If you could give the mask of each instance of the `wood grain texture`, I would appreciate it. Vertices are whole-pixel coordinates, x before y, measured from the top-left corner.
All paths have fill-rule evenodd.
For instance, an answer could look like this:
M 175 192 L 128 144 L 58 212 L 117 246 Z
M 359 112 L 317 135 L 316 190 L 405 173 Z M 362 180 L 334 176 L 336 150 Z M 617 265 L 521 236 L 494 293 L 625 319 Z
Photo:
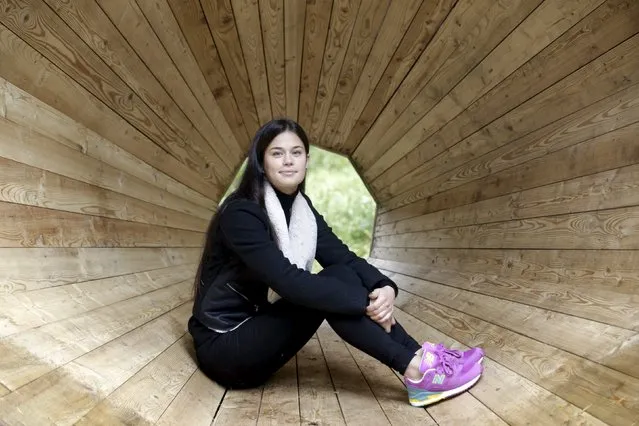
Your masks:
M 245 390 L 227 390 L 223 400 L 215 416 L 214 423 L 216 425 L 230 426 L 244 423 L 257 424 L 260 404 L 264 386 Z
M 262 37 L 258 0 L 232 0 L 232 5 L 235 21 L 245 63 L 247 64 L 247 73 L 260 124 L 268 122 L 273 116 L 271 108 L 269 93 L 269 85 L 265 60 L 265 52 L 263 47 L 264 41 Z
M 47 324 L 69 318 L 134 297 L 192 278 L 196 270 L 196 265 L 190 264 L 156 269 L 149 271 L 115 276 L 108 278 L 87 281 L 27 292 L 18 292 L 11 294 L 3 294 L 0 300 L 0 337 L 4 337 Z
M 3 261 L 0 265 L 0 294 L 35 290 L 68 284 L 152 270 L 164 267 L 197 263 L 201 249 L 185 248 L 0 248 Z
M 513 30 L 542 0 L 510 2 L 507 6 L 498 2 L 476 2 L 459 0 L 401 85 L 386 106 L 360 145 L 360 152 L 366 152 L 366 157 L 360 157 L 358 161 L 365 173 L 365 178 L 371 181 L 384 170 L 384 164 L 379 162 L 383 155 L 398 140 L 449 91 L 477 64 Z M 416 116 L 403 112 L 412 104 L 412 109 L 420 113 Z
M 457 288 L 576 316 L 632 330 L 639 331 L 639 315 L 636 310 L 639 305 L 637 272 L 634 263 L 637 254 L 633 251 L 601 251 L 515 250 L 383 249 L 374 248 L 373 253 L 375 265 L 384 269 L 412 276 Z
M 6 11 L 1 22 L 31 45 L 100 100 L 120 114 L 130 123 L 182 162 L 198 171 L 204 179 L 216 185 L 219 178 L 209 165 L 222 166 L 218 157 L 213 153 L 208 145 L 193 143 L 192 145 L 186 144 L 187 133 L 179 134 L 149 108 L 101 59 L 62 19 L 41 0 L 28 3 L 22 1 L 0 4 Z M 76 18 L 76 22 L 84 22 Z M 66 47 L 61 49 L 56 46 Z
M 376 0 L 372 1 L 363 0 L 360 5 L 349 44 L 344 59 L 326 118 L 321 127 L 320 135 L 318 140 L 322 146 L 332 147 L 336 128 L 345 112 L 373 45 L 376 40 L 389 7 L 389 2 Z M 383 39 L 379 42 L 387 41 Z
M 482 362 L 484 366 L 484 372 L 479 382 L 464 395 L 471 395 L 506 422 L 510 424 L 521 424 L 523 419 L 534 419 L 535 424 L 553 426 L 559 423 L 603 426 L 603 423 L 586 412 L 558 397 L 554 394 L 489 358 L 485 357 Z M 447 346 L 461 350 L 468 348 L 450 337 L 402 310 L 396 309 L 395 314 L 397 319 L 410 335 L 419 341 L 441 342 Z M 429 409 L 440 419 L 442 414 L 438 408 L 448 408 L 450 415 L 468 415 L 466 410 L 459 410 L 459 397 L 441 403 Z M 484 414 L 492 414 L 487 410 L 483 410 Z M 475 419 L 465 420 L 472 423 Z
M 303 58 L 300 86 L 299 105 L 299 115 L 298 120 L 300 125 L 304 128 L 307 133 L 310 133 L 313 119 L 315 103 L 327 39 L 329 24 L 334 4 L 334 0 L 316 0 L 313 2 L 307 3 L 304 39 Z
M 228 163 L 232 171 L 243 159 L 241 149 L 233 132 L 205 79 L 179 25 L 170 8 L 167 0 L 135 0 L 146 18 L 182 76 L 220 136 L 215 148 L 226 151 L 220 151 L 221 158 L 232 163 Z
M 277 372 L 273 376 L 264 387 L 261 401 L 259 411 L 258 425 L 300 425 L 300 409 L 298 391 L 298 387 L 296 358 L 294 357 L 288 362 Z
M 462 145 L 457 145 L 444 153 L 439 159 L 451 165 L 465 163 L 458 167 L 434 177 L 436 172 L 427 171 L 428 179 L 421 167 L 413 173 L 409 173 L 414 180 L 421 181 L 425 178 L 429 181 L 419 186 L 420 194 L 428 196 L 454 188 L 471 181 L 515 167 L 526 162 L 616 130 L 639 121 L 639 85 L 633 85 L 619 92 L 609 96 L 587 107 L 577 111 L 523 137 L 492 150 L 483 155 L 474 156 Z M 408 194 L 414 194 L 415 190 L 410 190 L 402 192 L 388 201 L 388 206 L 403 202 Z M 388 191 L 394 191 L 397 186 L 392 183 Z M 400 179 L 407 185 L 406 177 Z
M 0 202 L 0 216 L 4 218 L 0 223 L 0 247 L 6 248 L 11 247 L 198 247 L 202 247 L 204 240 L 204 233 L 181 230 L 101 217 L 58 211 L 42 208 L 4 202 Z
M 297 357 L 299 397 L 301 424 L 306 425 L 318 424 L 322 422 L 333 425 L 346 425 L 341 410 L 322 349 L 318 340 L 314 337 L 298 352 Z
M 142 296 L 135 297 L 70 318 L 7 337 L 1 341 L 4 355 L 0 365 L 0 381 L 10 389 L 15 390 L 84 354 L 89 352 L 186 302 L 190 296 L 188 289 L 192 283 L 188 280 L 150 292 Z M 39 342 L 35 347 L 33 342 Z
M 0 77 L 0 98 L 4 99 L 4 118 L 22 127 L 38 133 L 58 143 L 87 155 L 111 166 L 169 193 L 163 196 L 170 199 L 176 195 L 181 200 L 179 205 L 186 207 L 192 203 L 205 208 L 211 213 L 211 209 L 217 205 L 214 201 L 205 197 L 114 144 L 76 121 L 5 80 Z
M 169 347 L 185 333 L 184 325 L 190 313 L 191 305 L 186 303 L 178 308 L 164 314 L 104 345 L 33 381 L 0 400 L 0 415 L 4 420 L 12 423 L 35 424 L 54 422 L 72 424 L 78 421 L 104 398 L 123 384 L 137 372 Z M 128 350 L 137 355 L 121 357 L 123 350 Z
M 354 26 L 357 18 L 361 0 L 334 0 L 330 23 L 317 91 L 311 125 L 307 132 L 312 143 L 319 143 L 322 130 L 326 122 L 332 99 L 337 87 L 338 79 L 351 38 Z
M 301 73 L 303 58 L 306 9 L 306 2 L 284 2 L 284 37 L 285 59 L 286 102 L 286 115 L 294 120 L 298 120 L 299 106 Z
M 193 374 L 181 390 L 162 415 L 156 424 L 159 426 L 168 426 L 178 424 L 183 422 L 190 425 L 197 426 L 207 426 L 211 424 L 213 419 L 214 414 L 224 394 L 224 389 L 208 378 L 198 369 Z
M 115 0 L 0 0 L 0 218 L 0 380 L 0 422 L 12 424 L 240 424 L 417 424 L 634 424 L 639 415 L 639 257 L 639 148 L 639 3 L 628 0 L 543 0 L 499 2 L 484 0 L 306 0 Z M 481 345 L 487 352 L 484 378 L 467 392 L 423 410 L 408 406 L 400 375 L 346 344 L 325 326 L 265 387 L 227 392 L 197 369 L 186 323 L 191 311 L 192 283 L 205 228 L 260 124 L 278 114 L 297 118 L 316 144 L 349 156 L 379 203 L 370 262 L 399 284 L 397 319 L 419 340 L 442 342 L 458 347 Z
M 115 143 L 121 148 L 171 176 L 209 198 L 215 198 L 219 191 L 215 185 L 207 182 L 193 169 L 186 167 L 161 147 L 156 145 L 147 137 L 100 101 L 88 91 L 69 77 L 4 26 L 0 24 L 0 73 L 3 78 L 89 128 L 105 138 Z
M 210 89 L 223 112 L 225 118 L 235 135 L 241 148 L 245 150 L 248 148 L 252 134 L 256 129 L 254 121 L 245 122 L 238 103 L 234 95 L 222 64 L 219 53 L 209 27 L 200 2 L 196 0 L 167 0 L 172 11 L 205 78 Z
M 456 207 L 377 227 L 376 232 L 377 237 L 414 232 L 511 220 L 519 218 L 531 218 L 566 214 L 568 212 L 585 212 L 639 205 L 639 180 L 639 166 L 633 165 L 547 185 L 467 205 Z
M 436 404 L 428 410 L 430 414 L 438 424 L 448 424 L 452 425 L 468 423 L 469 424 L 479 424 L 489 426 L 505 426 L 507 423 L 500 419 L 497 415 L 475 398 L 469 393 L 462 393 L 451 399 L 440 404 Z
M 125 424 L 134 424 L 142 422 L 155 423 L 197 368 L 191 335 L 186 334 L 161 353 L 80 419 L 77 425 L 106 425 L 118 422 Z
M 485 93 L 535 55 L 603 2 L 603 0 L 575 0 L 571 1 L 559 0 L 547 0 L 531 13 L 496 47 L 441 99 L 436 99 L 437 103 L 424 115 L 422 113 L 424 107 L 418 102 L 413 102 L 402 114 L 412 117 L 423 116 L 402 136 L 397 140 L 398 133 L 394 133 L 395 142 L 390 150 L 377 160 L 371 169 L 384 170 L 406 155 L 459 114 L 470 104 Z M 371 170 L 371 177 L 375 176 L 375 172 Z
M 389 274 L 401 289 L 409 293 L 465 313 L 547 344 L 609 367 L 617 371 L 639 378 L 639 372 L 636 368 L 637 360 L 639 356 L 639 334 L 635 331 L 607 325 L 594 321 L 559 313 L 472 292 L 400 274 Z M 593 336 L 597 336 L 597 345 L 593 348 L 592 341 Z
M 381 247 L 457 248 L 473 248 L 568 249 L 592 250 L 597 249 L 616 249 L 637 250 L 639 246 L 637 235 L 639 224 L 639 207 L 628 208 L 517 220 L 478 225 L 474 225 L 380 237 L 376 239 L 376 246 Z
M 452 190 L 435 195 L 428 199 L 428 209 L 435 211 L 484 200 L 528 189 L 628 166 L 639 162 L 639 155 L 632 135 L 636 133 L 639 123 L 635 123 L 572 146 L 567 147 L 534 159 L 523 164 L 494 173 L 484 178 L 467 183 Z M 422 207 L 427 204 L 420 200 L 419 204 L 399 208 L 380 215 L 378 224 L 388 223 L 429 212 Z M 452 198 L 447 197 L 452 193 L 456 194 Z
M 253 135 L 259 127 L 259 123 L 254 100 L 251 94 L 251 90 L 246 67 L 242 54 L 239 37 L 230 0 L 213 0 L 200 3 L 213 38 L 222 64 L 242 116 L 249 135 Z
M 259 0 L 259 6 L 261 29 L 263 36 L 263 49 L 266 62 L 266 66 L 268 77 L 268 88 L 270 97 L 271 109 L 273 118 L 286 116 L 286 79 L 284 35 L 285 31 L 284 20 L 284 14 L 285 2 L 281 0 Z
M 373 425 L 390 425 L 389 420 L 384 412 L 354 360 L 344 343 L 325 322 L 319 329 L 317 333 L 330 373 L 337 395 L 344 418 L 347 424 L 359 424 L 363 422 Z
M 213 152 L 212 163 L 223 182 L 229 179 L 232 168 L 239 159 L 232 158 L 218 131 L 210 121 L 199 103 L 164 47 L 135 0 L 116 0 L 112 1 L 96 0 L 97 3 L 146 65 L 153 75 L 165 89 L 188 121 L 188 129 L 185 133 L 185 142 L 206 146 Z
M 360 78 L 352 98 L 336 133 L 333 144 L 345 152 L 353 152 L 382 109 L 428 44 L 437 29 L 455 4 L 456 0 L 433 2 L 419 0 L 406 3 L 391 2 L 378 37 L 379 42 L 375 43 L 362 73 L 366 78 Z
M 346 346 L 361 371 L 390 423 L 394 425 L 426 425 L 433 426 L 437 425 L 433 419 L 426 410 L 415 409 L 407 403 L 407 393 L 405 385 L 398 378 L 390 368 L 386 367 L 373 358 L 349 345 Z
M 639 380 L 545 344 L 478 318 L 443 306 L 412 295 L 409 297 L 401 291 L 396 303 L 398 307 L 453 338 L 469 346 L 482 346 L 489 357 L 569 402 L 583 409 L 604 422 L 630 425 L 635 421 L 639 406 L 638 388 Z M 605 389 L 600 385 L 603 381 L 610 386 Z
M 188 202 L 130 175 L 86 155 L 75 149 L 69 148 L 13 122 L 0 118 L 0 156 L 13 161 L 25 164 L 34 169 L 40 169 L 107 190 L 162 207 L 166 210 L 170 209 L 207 220 L 211 217 L 211 211 Z
M 124 0 L 119 0 L 105 4 L 97 2 L 88 2 L 72 4 L 58 0 L 48 0 L 48 4 L 91 49 L 104 61 L 104 65 L 99 61 L 90 61 L 109 68 L 114 75 L 106 74 L 116 88 L 120 86 L 118 77 L 138 95 L 140 99 L 177 133 L 182 140 L 192 139 L 203 147 L 207 145 L 188 120 L 187 115 L 199 118 L 202 123 L 206 121 L 199 106 L 192 96 L 188 97 L 183 80 L 176 73 L 173 64 L 166 60 L 166 54 L 135 3 Z M 158 68 L 148 67 L 143 61 L 151 51 L 158 57 Z M 148 39 L 145 51 L 140 48 L 141 36 Z M 125 14 L 125 19 L 120 19 L 112 13 L 117 10 Z M 67 37 L 65 41 L 73 46 L 79 44 Z M 186 108 L 182 111 L 175 100 L 180 101 Z M 130 28 L 135 25 L 139 32 L 137 34 Z M 176 91 L 174 85 L 182 84 Z M 167 84 L 167 77 L 171 79 L 171 83 Z M 157 74 L 161 69 L 163 74 Z M 42 14 L 46 10 L 42 7 Z
M 639 19 L 639 7 L 629 8 L 627 4 L 620 4 L 616 9 L 607 4 L 599 8 L 532 59 L 494 89 L 445 126 L 422 145 L 421 152 L 428 146 L 429 155 L 420 157 L 424 162 L 398 181 L 391 183 L 395 188 L 387 188 L 386 193 L 397 193 L 397 188 L 406 189 L 428 180 L 441 173 L 461 164 L 459 152 L 463 150 L 467 158 L 469 151 L 476 151 L 478 156 L 495 148 L 495 144 L 489 148 L 477 143 L 477 134 L 469 136 L 503 113 L 517 106 L 519 102 L 513 102 L 513 99 L 528 99 L 548 87 L 637 32 L 636 28 L 630 23 Z M 560 92 L 556 96 L 566 96 L 566 111 L 558 112 L 552 119 L 561 118 L 582 108 L 586 105 L 577 103 L 577 109 L 571 109 L 566 94 L 561 92 L 567 90 L 579 80 L 569 78 L 565 86 L 557 82 L 556 87 Z M 582 84 L 589 85 L 588 80 L 596 80 L 597 76 L 588 76 L 588 68 L 579 75 L 584 81 Z M 495 132 L 491 125 L 481 130 L 481 137 Z M 533 70 L 548 69 L 540 79 Z M 609 92 L 603 92 L 604 96 L 613 94 L 616 90 L 610 91 L 610 87 L 602 83 L 602 88 L 608 88 Z M 565 61 L 561 59 L 569 55 L 577 57 L 576 61 Z M 594 92 L 594 100 L 601 99 L 601 92 Z M 543 111 L 548 114 L 551 110 L 549 104 Z M 598 29 L 594 35 L 590 34 L 593 27 Z M 535 117 L 533 112 L 529 111 L 530 120 Z M 597 62 L 592 62 L 589 66 L 597 67 Z M 462 143 L 455 144 L 468 136 Z M 521 93 L 521 97 L 512 95 Z M 605 70 L 603 77 L 607 77 Z M 614 78 L 614 71 L 610 76 Z
M 40 169 L 0 157 L 0 185 L 7 189 L 0 192 L 0 201 L 28 205 L 56 210 L 131 221 L 203 232 L 206 228 L 207 221 L 190 215 L 161 207 L 124 195 Z

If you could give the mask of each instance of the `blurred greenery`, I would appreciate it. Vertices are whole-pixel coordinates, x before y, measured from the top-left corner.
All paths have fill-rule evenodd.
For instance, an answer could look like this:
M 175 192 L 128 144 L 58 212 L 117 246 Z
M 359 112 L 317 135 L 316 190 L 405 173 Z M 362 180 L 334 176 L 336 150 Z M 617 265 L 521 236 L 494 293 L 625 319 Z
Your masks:
M 323 216 L 336 235 L 358 256 L 365 257 L 369 256 L 376 207 L 375 202 L 366 188 L 361 179 L 346 157 L 311 146 L 309 166 L 306 181 L 306 193 L 311 199 L 315 207 Z M 245 161 L 224 197 L 236 188 L 246 165 Z M 316 261 L 313 271 L 317 272 L 320 268 Z

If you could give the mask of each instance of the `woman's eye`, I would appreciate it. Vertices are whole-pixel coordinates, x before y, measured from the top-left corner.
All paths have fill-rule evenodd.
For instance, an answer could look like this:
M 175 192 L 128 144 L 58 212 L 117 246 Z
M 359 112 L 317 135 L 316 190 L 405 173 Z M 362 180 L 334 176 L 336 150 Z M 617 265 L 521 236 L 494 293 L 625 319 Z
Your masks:
M 277 157 L 281 156 L 281 152 L 274 152 L 272 155 L 275 157 Z

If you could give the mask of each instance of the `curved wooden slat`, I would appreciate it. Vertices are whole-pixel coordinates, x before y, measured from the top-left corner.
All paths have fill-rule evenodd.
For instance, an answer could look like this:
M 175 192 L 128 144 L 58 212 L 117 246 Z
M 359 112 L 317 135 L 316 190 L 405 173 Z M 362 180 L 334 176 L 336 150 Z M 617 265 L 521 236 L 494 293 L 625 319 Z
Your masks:
M 195 0 L 167 0 L 172 11 L 184 35 L 215 98 L 219 103 L 225 118 L 235 135 L 241 147 L 246 150 L 250 141 L 250 137 L 256 128 L 252 122 L 245 122 L 238 102 L 235 98 L 228 79 L 221 62 L 220 56 L 203 11 L 199 1 Z
M 625 328 L 639 331 L 639 315 L 636 308 L 639 301 L 635 293 L 639 287 L 634 264 L 637 255 L 632 251 L 607 251 L 511 250 L 451 249 L 410 249 L 374 248 L 375 264 L 385 269 L 484 294 Z
M 272 116 L 269 94 L 269 82 L 267 76 L 259 9 L 257 0 L 233 0 L 232 5 L 239 38 L 241 44 L 244 60 L 247 65 L 247 72 L 260 123 L 265 123 L 270 120 Z
M 306 8 L 306 2 L 284 2 L 284 34 L 286 89 L 286 115 L 294 120 L 298 120 L 299 112 L 300 85 L 304 43 L 304 39 Z
M 341 68 L 335 89 L 325 121 L 321 125 L 320 135 L 317 141 L 323 146 L 332 147 L 335 135 L 336 127 L 344 114 L 363 69 L 373 45 L 378 35 L 390 3 L 386 1 L 369 1 L 363 0 L 358 11 L 357 18 L 353 28 L 353 32 Z
M 397 132 L 388 134 L 394 142 L 391 149 L 372 164 L 369 169 L 369 178 L 374 179 L 382 171 L 405 155 L 465 109 L 468 105 L 488 91 L 584 17 L 601 4 L 603 0 L 579 0 L 569 1 L 561 0 L 553 1 L 546 0 L 524 20 L 480 62 L 453 87 L 439 87 L 445 95 L 433 97 L 434 104 L 428 103 L 426 108 L 416 100 L 403 112 L 403 116 L 410 117 L 410 129 L 403 134 Z M 558 21 L 556 16 L 566 16 Z M 415 118 L 421 116 L 420 120 L 415 123 Z M 384 138 L 379 144 L 384 145 Z
M 249 135 L 253 135 L 260 125 L 256 112 L 255 102 L 252 96 L 245 62 L 242 55 L 239 37 L 233 16 L 233 12 L 230 0 L 211 0 L 200 3 L 213 38 L 226 75 L 232 89 Z
M 22 127 L 41 134 L 61 144 L 98 160 L 171 194 L 167 194 L 163 197 L 171 198 L 175 195 L 181 199 L 180 203 L 173 204 L 188 207 L 192 203 L 205 208 L 211 214 L 210 210 L 217 205 L 214 201 L 201 195 L 192 189 L 150 165 L 141 159 L 133 155 L 79 123 L 5 80 L 0 78 L 0 105 L 4 108 L 3 117 L 12 122 Z
M 307 134 L 310 134 L 314 112 L 315 103 L 328 33 L 330 19 L 334 5 L 332 0 L 317 0 L 307 4 L 306 11 L 302 71 L 300 84 L 299 113 L 299 123 L 305 130 Z
M 214 199 L 219 190 L 215 185 L 207 181 L 195 170 L 188 168 L 170 153 L 170 148 L 166 150 L 156 145 L 146 136 L 117 114 L 107 107 L 83 87 L 62 72 L 49 61 L 16 36 L 0 23 L 0 71 L 5 79 L 16 86 L 46 102 L 75 120 L 82 123 L 102 136 L 161 170 L 204 195 Z M 49 70 L 44 74 L 40 73 L 42 69 Z
M 544 115 L 551 116 L 555 119 L 573 111 L 570 107 L 574 105 L 569 100 L 569 95 L 563 91 L 574 84 L 572 78 L 581 79 L 586 86 L 591 82 L 601 80 L 602 84 L 608 78 L 615 79 L 615 70 L 605 71 L 601 77 L 588 74 L 610 58 L 618 54 L 612 50 L 603 58 L 596 57 L 636 33 L 638 29 L 629 24 L 639 18 L 639 6 L 632 8 L 612 8 L 608 5 L 602 6 L 546 49 L 502 83 L 495 90 L 471 107 L 466 115 L 461 115 L 465 122 L 459 123 L 454 119 L 410 157 L 418 157 L 423 160 L 419 167 L 411 173 L 411 186 L 436 176 L 442 167 L 433 167 L 434 164 L 455 165 L 460 162 L 446 161 L 445 157 L 460 139 L 455 133 L 460 133 L 466 139 L 460 147 L 472 145 L 477 136 L 470 135 L 478 130 L 481 135 L 491 135 L 508 117 L 508 113 L 481 130 L 482 123 L 488 123 L 496 118 L 493 114 L 498 111 L 507 111 L 508 105 L 514 106 L 510 100 L 514 92 L 526 91 L 519 99 L 529 97 L 535 94 L 535 89 L 545 88 L 548 94 L 552 94 L 552 88 L 546 89 L 553 78 L 564 76 L 577 69 L 581 64 L 590 63 L 566 78 L 565 83 L 559 82 L 553 86 L 559 93 L 553 93 L 565 100 L 564 109 L 555 116 L 549 106 L 540 106 Z M 597 31 L 608 33 L 605 37 L 606 42 L 597 42 L 593 49 L 593 39 L 579 36 L 591 27 L 597 27 Z M 569 50 L 573 56 L 583 52 L 584 56 L 575 62 L 565 63 L 560 60 Z M 530 70 L 539 68 L 548 69 L 552 63 L 552 68 L 540 79 Z M 602 92 L 592 91 L 593 98 L 600 93 L 611 94 L 609 86 L 601 84 Z M 479 154 L 494 148 L 485 149 L 473 146 L 473 150 Z M 395 184 L 406 185 L 407 179 L 405 178 Z M 526 112 L 532 119 L 526 121 L 533 122 L 532 110 Z M 585 93 L 590 94 L 590 89 L 584 88 Z M 577 110 L 585 104 L 576 104 Z M 429 172 L 428 177 L 423 174 L 428 168 Z M 389 186 L 388 180 L 380 186 Z M 494 103 L 500 106 L 486 107 Z M 384 177 L 392 179 L 388 172 Z M 401 159 L 402 165 L 407 160 Z
M 281 0 L 259 0 L 260 23 L 263 35 L 263 49 L 265 57 L 268 79 L 268 86 L 271 105 L 271 109 L 273 118 L 280 118 L 286 116 L 286 84 L 285 51 L 284 38 L 285 26 L 281 24 L 284 22 L 284 15 L 285 1 Z
M 219 178 L 209 166 L 224 167 L 218 158 L 211 150 L 209 146 L 202 143 L 187 145 L 185 139 L 196 136 L 193 132 L 189 133 L 185 126 L 179 134 L 157 115 L 117 76 L 115 72 L 94 53 L 47 5 L 39 1 L 28 3 L 20 1 L 10 3 L 0 4 L 5 10 L 2 23 L 36 47 L 37 50 L 80 83 L 96 97 L 126 118 L 133 125 L 171 153 L 182 162 L 192 166 L 203 176 L 215 184 Z M 87 16 L 97 16 L 95 10 Z M 74 22 L 85 22 L 77 18 Z M 56 48 L 65 45 L 64 49 Z
M 307 130 L 312 143 L 319 143 L 321 135 L 337 85 L 339 76 L 350 41 L 360 5 L 362 0 L 336 0 L 336 4 L 333 6 L 326 44 L 317 91 L 317 95 L 315 99 L 311 126 Z
M 229 165 L 233 171 L 242 160 L 242 152 L 237 140 L 220 107 L 206 81 L 171 10 L 167 0 L 158 1 L 154 0 L 136 0 L 153 29 L 182 75 L 184 79 L 191 89 L 194 96 L 199 102 L 205 112 L 221 136 L 216 148 L 226 150 L 219 153 L 224 161 L 234 161 Z
M 415 105 L 415 109 L 422 115 L 426 113 L 476 65 L 540 4 L 542 0 L 512 2 L 507 5 L 496 2 L 476 2 L 465 0 L 460 0 L 456 5 L 413 67 L 411 71 L 386 106 L 360 145 L 360 150 L 367 153 L 366 159 L 360 157 L 359 162 L 365 172 L 364 177 L 370 181 L 384 171 L 378 161 L 389 148 L 410 129 L 418 117 L 404 112 L 409 105 Z M 371 168 L 377 163 L 377 168 Z

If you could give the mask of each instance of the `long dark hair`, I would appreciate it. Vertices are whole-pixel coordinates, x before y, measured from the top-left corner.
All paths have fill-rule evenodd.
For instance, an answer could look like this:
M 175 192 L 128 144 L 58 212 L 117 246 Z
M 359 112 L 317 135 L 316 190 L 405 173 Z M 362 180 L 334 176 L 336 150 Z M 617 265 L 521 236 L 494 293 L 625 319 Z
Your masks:
M 264 158 L 265 152 L 270 143 L 280 134 L 288 131 L 297 135 L 303 143 L 307 154 L 310 148 L 307 135 L 301 126 L 292 119 L 274 119 L 265 124 L 258 130 L 253 138 L 249 151 L 246 168 L 237 189 L 230 194 L 218 208 L 209 225 L 206 233 L 204 247 L 194 282 L 194 295 L 196 296 L 200 285 L 202 270 L 208 259 L 212 250 L 219 222 L 220 215 L 231 201 L 238 199 L 247 199 L 257 202 L 264 210 L 264 185 L 266 178 L 264 170 Z M 305 178 L 298 186 L 298 190 L 305 191 Z

